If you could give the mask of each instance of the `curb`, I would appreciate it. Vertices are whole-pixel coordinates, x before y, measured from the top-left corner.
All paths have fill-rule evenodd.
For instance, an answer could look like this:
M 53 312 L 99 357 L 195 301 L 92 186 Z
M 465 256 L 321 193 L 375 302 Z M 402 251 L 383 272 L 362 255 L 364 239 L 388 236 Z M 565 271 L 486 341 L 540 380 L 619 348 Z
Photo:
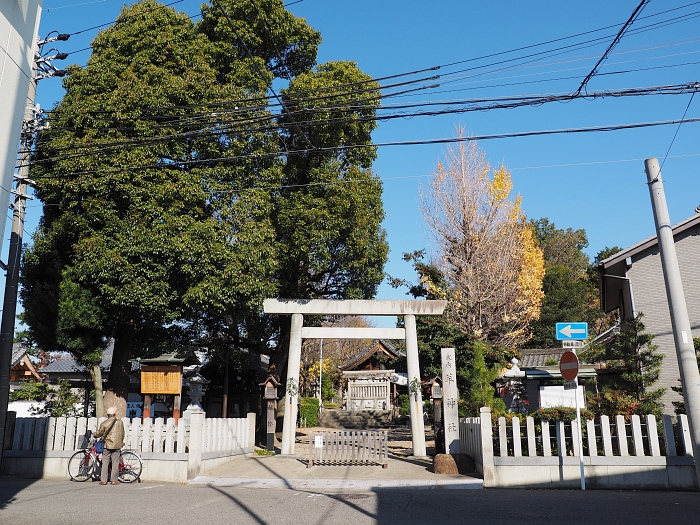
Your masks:
M 222 487 L 233 487 L 263 489 L 320 490 L 345 490 L 366 491 L 376 489 L 394 488 L 472 490 L 483 489 L 483 480 L 474 478 L 459 479 L 431 480 L 358 480 L 336 479 L 305 479 L 255 478 L 230 478 L 206 476 L 198 476 L 188 483 L 198 485 L 208 485 Z

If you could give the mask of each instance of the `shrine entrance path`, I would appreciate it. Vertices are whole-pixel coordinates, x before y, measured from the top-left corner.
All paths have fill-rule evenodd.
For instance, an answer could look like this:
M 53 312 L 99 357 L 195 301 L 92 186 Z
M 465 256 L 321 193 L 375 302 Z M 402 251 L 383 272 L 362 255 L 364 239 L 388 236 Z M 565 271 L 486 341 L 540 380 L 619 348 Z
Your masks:
M 390 451 L 388 468 L 372 465 L 315 465 L 311 468 L 306 468 L 308 455 L 308 436 L 311 430 L 333 431 L 337 428 L 297 428 L 294 455 L 280 455 L 277 447 L 277 455 L 266 457 L 256 455 L 240 456 L 228 463 L 207 471 L 193 480 L 192 484 L 249 488 L 284 488 L 298 490 L 341 491 L 365 491 L 380 488 L 426 488 L 481 489 L 484 484 L 477 474 L 465 475 L 435 474 L 432 470 L 432 457 L 412 458 L 411 428 L 388 428 L 389 446 Z M 434 454 L 434 443 L 431 431 L 425 433 L 428 453 Z

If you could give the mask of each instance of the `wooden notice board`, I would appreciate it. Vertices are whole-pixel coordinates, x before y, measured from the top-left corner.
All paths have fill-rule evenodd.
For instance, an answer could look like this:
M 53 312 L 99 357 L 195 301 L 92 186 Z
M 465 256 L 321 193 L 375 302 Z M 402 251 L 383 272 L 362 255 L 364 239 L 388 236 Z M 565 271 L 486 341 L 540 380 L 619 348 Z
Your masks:
M 141 394 L 174 394 L 179 395 L 181 392 L 182 370 L 180 366 L 142 366 L 141 371 Z

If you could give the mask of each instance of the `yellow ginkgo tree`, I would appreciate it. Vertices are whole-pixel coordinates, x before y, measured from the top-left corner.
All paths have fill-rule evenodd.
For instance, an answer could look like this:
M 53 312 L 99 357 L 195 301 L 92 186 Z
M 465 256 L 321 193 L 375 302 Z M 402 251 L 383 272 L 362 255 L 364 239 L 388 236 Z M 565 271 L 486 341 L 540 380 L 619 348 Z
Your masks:
M 543 295 L 544 261 L 532 229 L 521 210 L 520 196 L 511 197 L 512 182 L 510 173 L 503 166 L 493 171 L 475 142 L 461 141 L 446 151 L 444 163 L 439 163 L 427 186 L 422 188 L 421 199 L 423 216 L 435 242 L 441 267 L 451 286 L 449 316 L 464 332 L 477 339 L 500 345 L 515 347 L 522 345 L 529 337 L 528 322 L 538 318 Z M 460 128 L 459 137 L 464 136 Z

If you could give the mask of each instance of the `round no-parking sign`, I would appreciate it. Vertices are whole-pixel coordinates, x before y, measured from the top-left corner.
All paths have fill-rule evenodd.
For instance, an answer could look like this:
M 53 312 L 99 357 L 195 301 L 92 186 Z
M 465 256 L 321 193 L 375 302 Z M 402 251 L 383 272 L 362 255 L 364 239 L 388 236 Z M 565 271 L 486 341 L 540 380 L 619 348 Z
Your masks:
M 560 371 L 564 379 L 568 381 L 573 381 L 577 376 L 579 368 L 579 362 L 575 352 L 568 351 L 563 353 L 560 359 Z

